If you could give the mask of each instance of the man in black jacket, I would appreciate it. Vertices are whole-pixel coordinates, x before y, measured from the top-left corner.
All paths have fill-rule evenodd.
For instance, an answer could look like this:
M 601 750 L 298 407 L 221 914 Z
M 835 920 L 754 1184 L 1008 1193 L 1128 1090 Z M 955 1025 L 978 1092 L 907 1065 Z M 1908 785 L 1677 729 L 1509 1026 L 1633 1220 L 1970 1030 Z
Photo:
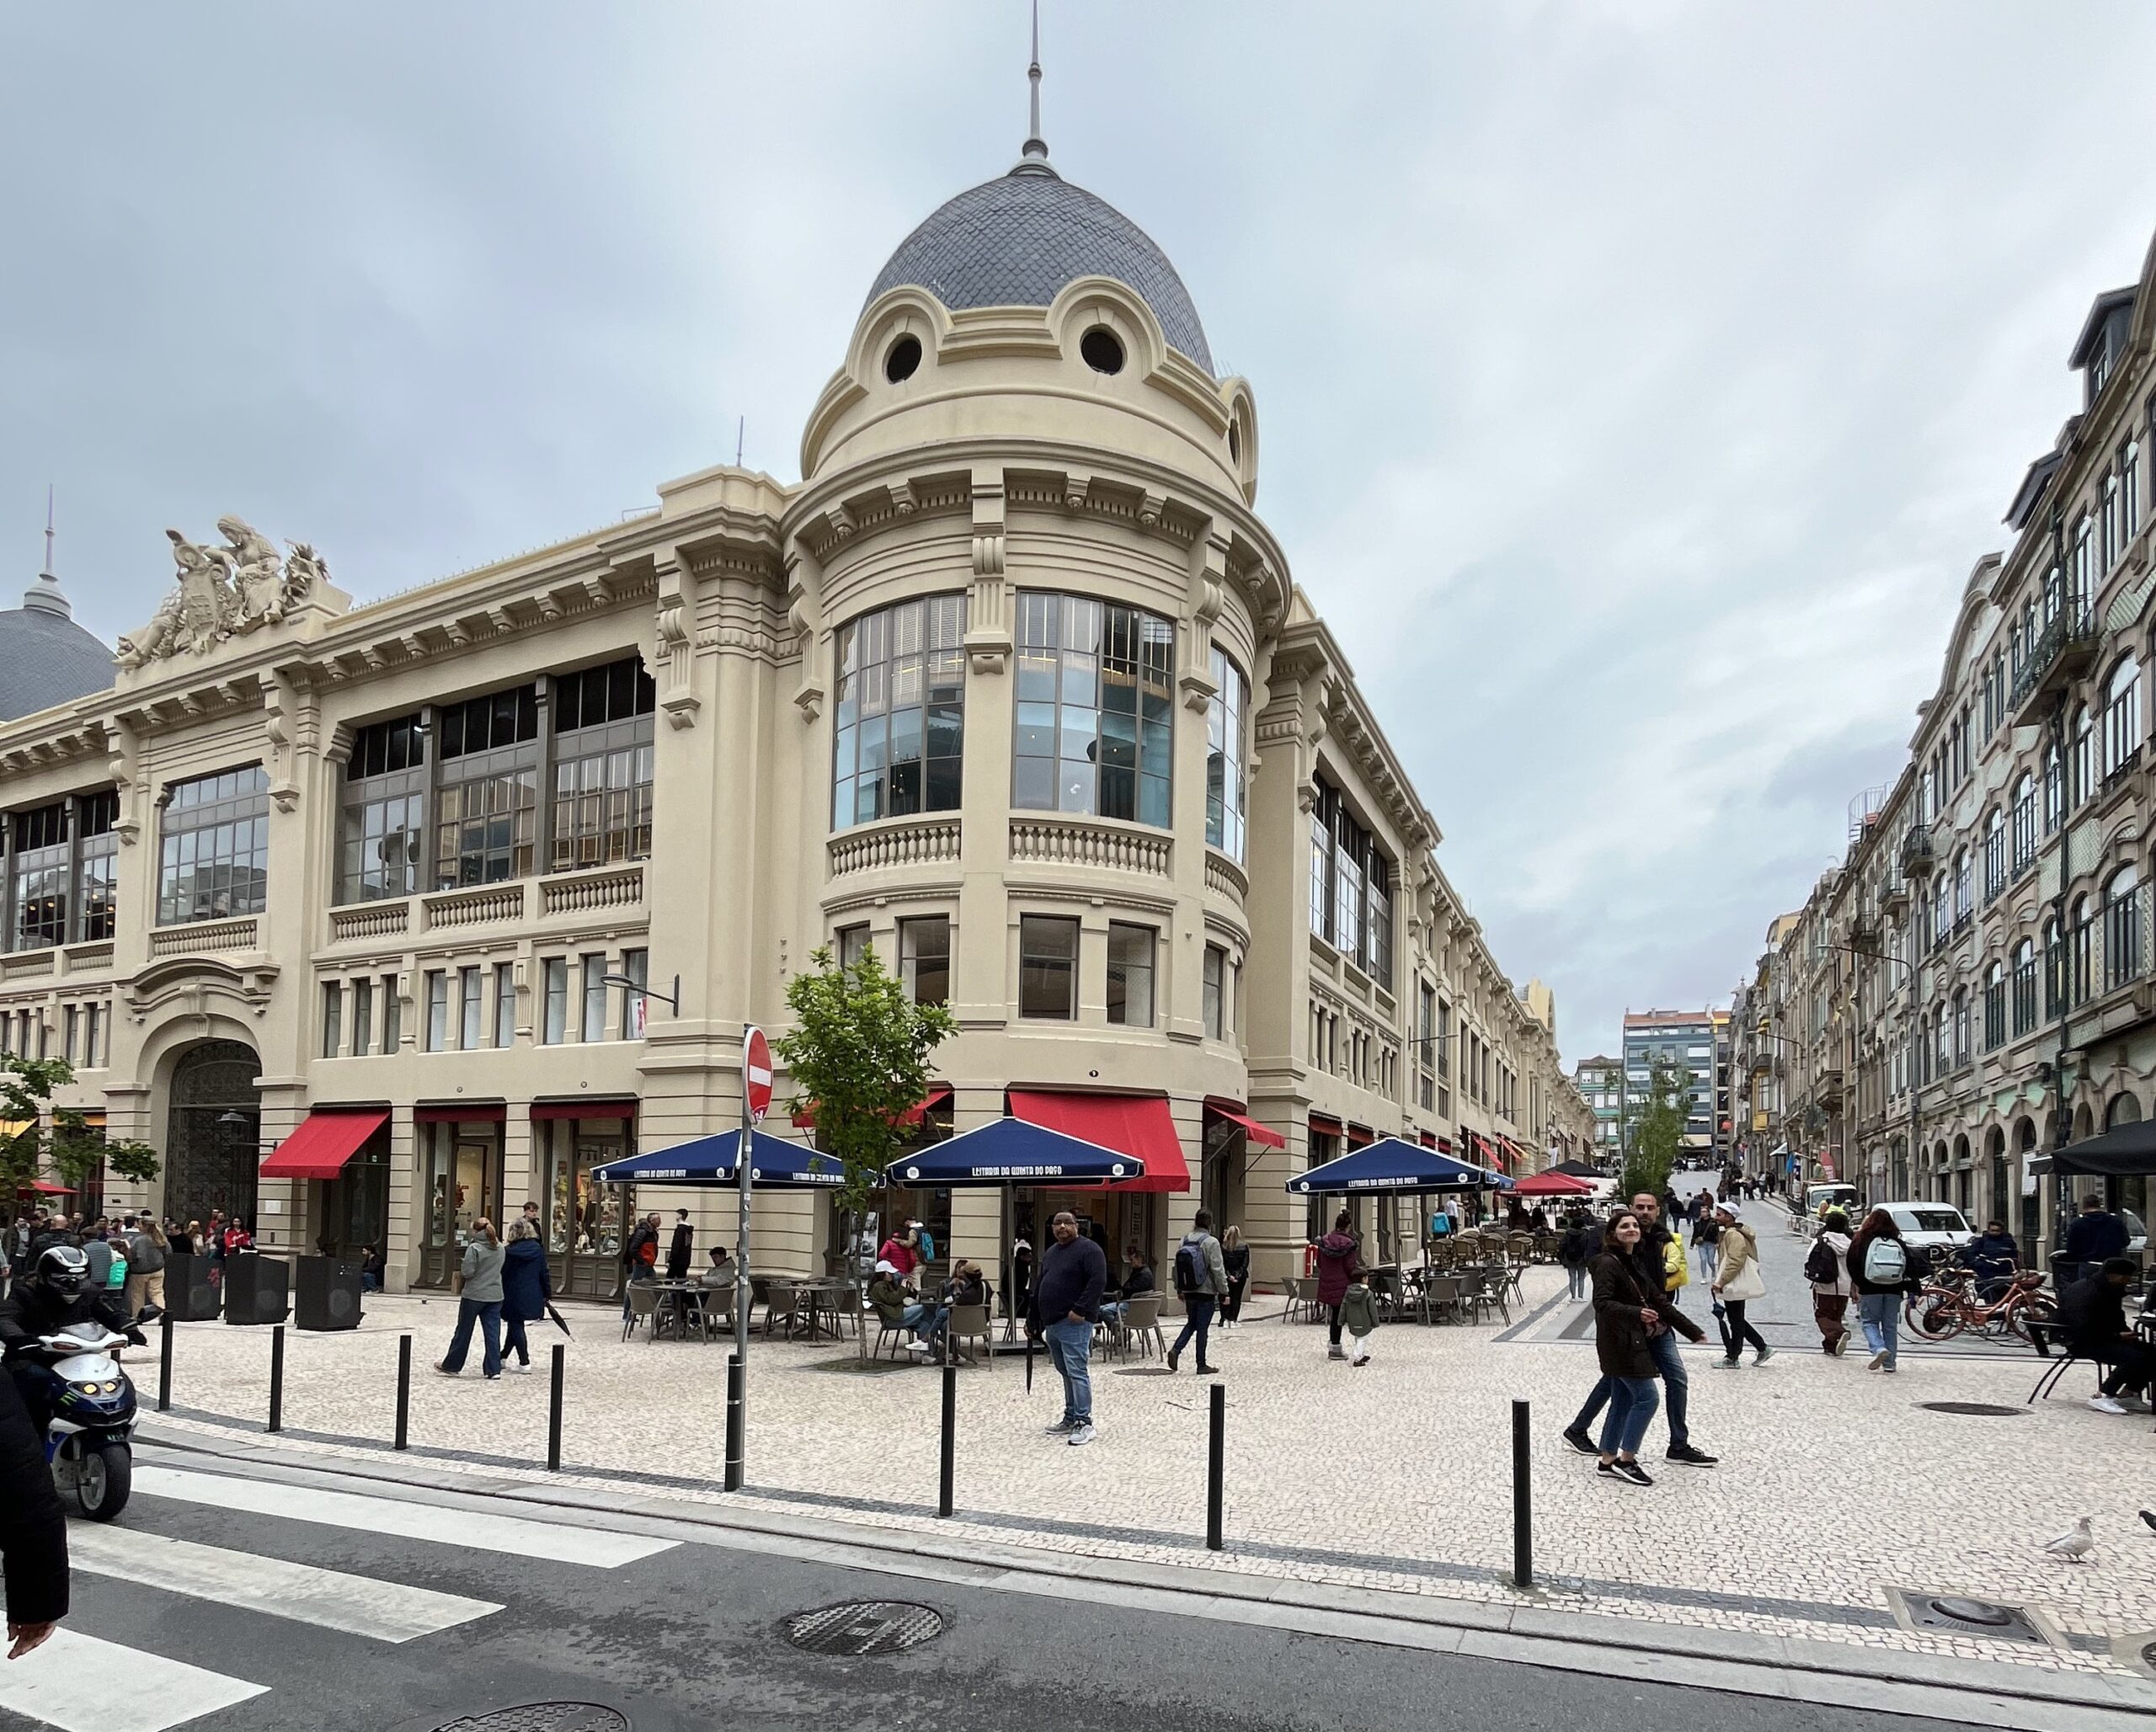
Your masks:
M 1089 1366 L 1092 1330 L 1107 1281 L 1107 1260 L 1097 1242 L 1080 1234 L 1074 1215 L 1059 1212 L 1052 1223 L 1054 1242 L 1046 1250 L 1033 1284 L 1030 1328 L 1043 1337 L 1064 1383 L 1065 1409 L 1062 1420 L 1045 1429 L 1073 1446 L 1089 1444 L 1094 1437 Z
M 686 1278 L 691 1266 L 694 1233 L 686 1208 L 677 1209 L 677 1221 L 673 1229 L 667 1256 L 667 1278 L 670 1281 L 680 1281 Z
M 44 1642 L 68 1610 L 69 1577 L 65 1518 L 36 1429 L 10 1378 L 0 1377 L 0 1573 L 3 1575 L 9 1660 L 19 1657 Z
M 2059 1294 L 2059 1316 L 2074 1356 L 2103 1365 L 2106 1369 L 2099 1394 L 2087 1404 L 2095 1410 L 2116 1415 L 2148 1410 L 2141 1394 L 2156 1373 L 2156 1354 L 2127 1323 L 2124 1309 L 2125 1292 L 2139 1270 L 2132 1257 L 2119 1256 L 2105 1260 L 2094 1276 L 2068 1284 Z

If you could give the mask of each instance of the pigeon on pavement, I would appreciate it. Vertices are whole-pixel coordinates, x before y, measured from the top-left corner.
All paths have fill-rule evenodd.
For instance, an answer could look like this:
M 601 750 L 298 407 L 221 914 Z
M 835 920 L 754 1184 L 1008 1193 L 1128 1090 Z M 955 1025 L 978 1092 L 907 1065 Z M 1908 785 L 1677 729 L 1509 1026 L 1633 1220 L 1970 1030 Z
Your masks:
M 2074 1528 L 2047 1543 L 2043 1548 L 2046 1554 L 2072 1562 L 2090 1562 L 2095 1548 L 2091 1517 L 2085 1515 L 2079 1518 Z

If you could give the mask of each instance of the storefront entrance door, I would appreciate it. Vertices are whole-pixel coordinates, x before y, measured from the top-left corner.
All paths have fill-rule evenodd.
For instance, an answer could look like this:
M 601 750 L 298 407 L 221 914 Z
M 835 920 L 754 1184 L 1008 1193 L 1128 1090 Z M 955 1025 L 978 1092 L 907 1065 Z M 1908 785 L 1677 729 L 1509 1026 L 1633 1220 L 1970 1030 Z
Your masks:
M 623 1224 L 634 1211 L 631 1188 L 593 1182 L 592 1169 L 633 1153 L 632 1122 L 626 1118 L 551 1118 L 534 1125 L 545 1139 L 547 1183 L 545 1235 L 556 1292 L 569 1298 L 618 1298 L 623 1286 Z
M 415 1284 L 436 1288 L 450 1287 L 461 1270 L 463 1249 L 475 1222 L 483 1218 L 502 1228 L 499 1209 L 502 1187 L 503 1125 L 498 1122 L 433 1122 L 424 1126 L 424 1182 L 419 1264 Z

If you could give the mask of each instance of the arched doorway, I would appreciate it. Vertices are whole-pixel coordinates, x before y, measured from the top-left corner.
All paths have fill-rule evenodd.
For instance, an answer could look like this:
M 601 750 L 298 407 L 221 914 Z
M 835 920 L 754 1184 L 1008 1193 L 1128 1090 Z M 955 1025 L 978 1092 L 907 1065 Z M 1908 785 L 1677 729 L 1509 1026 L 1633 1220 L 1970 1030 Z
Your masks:
M 2039 1188 L 2029 1177 L 2031 1164 L 2036 1157 L 2037 1134 L 2035 1122 L 2025 1115 L 2016 1124 L 2015 1143 L 2020 1175 L 2020 1206 L 2016 1231 L 2024 1263 L 2033 1266 L 2041 1229 L 2041 1199 Z
M 165 1155 L 165 1209 L 169 1218 L 184 1224 L 190 1219 L 205 1222 L 216 1209 L 254 1223 L 259 1135 L 259 1101 L 255 1083 L 262 1066 L 253 1049 L 242 1042 L 213 1039 L 186 1049 L 174 1062 L 168 1086 Z

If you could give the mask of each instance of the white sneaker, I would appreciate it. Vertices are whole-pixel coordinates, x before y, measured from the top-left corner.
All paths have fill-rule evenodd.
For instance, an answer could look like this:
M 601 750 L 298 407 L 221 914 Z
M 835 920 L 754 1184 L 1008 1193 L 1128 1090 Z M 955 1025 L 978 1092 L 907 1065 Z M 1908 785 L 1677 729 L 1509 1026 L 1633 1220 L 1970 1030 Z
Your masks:
M 906 1351 L 915 1353 L 926 1354 L 932 1351 L 931 1344 L 924 1340 L 916 1340 L 906 1344 Z
M 524 1375 L 533 1375 L 533 1367 L 528 1363 L 510 1362 L 504 1368 L 514 1373 Z
M 2112 1415 L 2124 1415 L 2130 1411 L 2121 1401 L 2111 1396 L 2100 1394 L 2088 1400 L 2086 1404 L 2092 1410 Z
M 1095 1438 L 1095 1427 L 1090 1423 L 1082 1423 L 1071 1431 L 1065 1442 L 1070 1447 L 1078 1447 L 1090 1444 Z

